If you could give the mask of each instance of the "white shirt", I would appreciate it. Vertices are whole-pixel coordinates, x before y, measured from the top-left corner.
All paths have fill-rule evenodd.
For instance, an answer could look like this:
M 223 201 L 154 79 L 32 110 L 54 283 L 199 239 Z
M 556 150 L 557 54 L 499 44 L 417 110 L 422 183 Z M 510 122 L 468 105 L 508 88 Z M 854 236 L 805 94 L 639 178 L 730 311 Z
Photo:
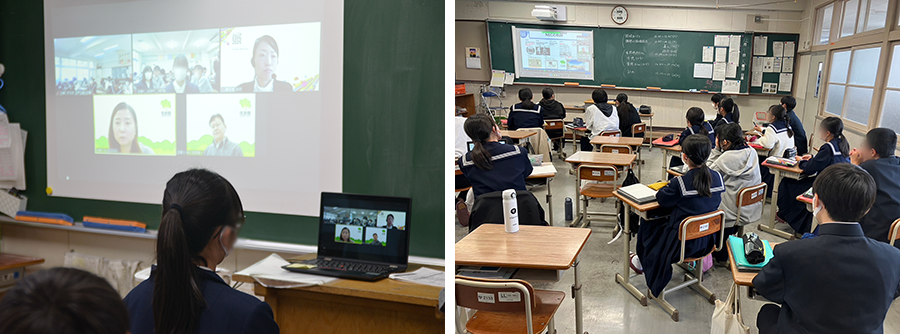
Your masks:
M 619 120 L 616 108 L 615 106 L 609 106 L 612 108 L 612 112 L 609 117 L 605 116 L 596 105 L 592 104 L 585 109 L 585 125 L 587 129 L 591 131 L 591 139 L 598 135 L 604 131 L 619 130 Z
M 467 118 L 466 117 L 454 117 L 455 121 L 456 130 L 455 147 L 454 157 L 457 159 L 463 155 L 467 152 L 467 143 L 471 140 L 464 130 L 464 124 Z
M 255 77 L 253 81 L 254 83 L 254 92 L 273 92 L 274 90 L 274 84 L 275 80 L 274 79 L 270 80 L 268 84 L 265 86 L 261 87 L 258 85 L 258 81 Z
M 783 157 L 784 151 L 789 148 L 794 147 L 794 138 L 788 136 L 787 129 L 785 128 L 779 130 L 770 124 L 765 130 L 763 135 L 759 138 L 758 143 L 765 148 L 770 150 L 768 156 Z
M 188 81 L 187 80 L 183 81 L 185 82 L 184 85 L 179 86 L 177 82 L 178 81 L 172 81 L 173 88 L 176 93 L 184 93 L 186 85 L 187 85 Z

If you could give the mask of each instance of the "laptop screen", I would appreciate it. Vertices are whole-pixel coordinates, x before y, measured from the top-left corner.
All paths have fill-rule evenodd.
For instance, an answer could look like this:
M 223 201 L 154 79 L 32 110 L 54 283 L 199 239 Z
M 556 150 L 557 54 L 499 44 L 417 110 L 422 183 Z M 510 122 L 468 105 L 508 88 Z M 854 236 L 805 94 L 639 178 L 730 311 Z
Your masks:
M 474 142 L 472 141 L 468 141 L 467 144 L 468 151 L 472 151 L 474 148 Z M 506 140 L 504 139 L 500 139 L 498 142 L 501 144 L 506 144 Z
M 409 198 L 358 195 L 322 192 L 321 199 L 318 257 L 338 258 L 392 264 L 407 265 L 408 259 L 411 202 Z

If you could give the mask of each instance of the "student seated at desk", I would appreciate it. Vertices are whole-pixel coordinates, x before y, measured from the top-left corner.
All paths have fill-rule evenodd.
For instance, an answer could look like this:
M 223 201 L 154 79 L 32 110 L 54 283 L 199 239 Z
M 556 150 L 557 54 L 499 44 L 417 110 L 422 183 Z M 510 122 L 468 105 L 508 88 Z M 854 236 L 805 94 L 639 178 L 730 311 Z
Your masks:
M 858 222 L 874 203 L 876 195 L 876 184 L 870 175 L 860 168 L 849 164 L 837 164 L 824 169 L 813 184 L 813 205 L 819 225 L 819 237 L 785 242 L 773 248 L 774 256 L 752 281 L 753 285 L 760 295 L 775 303 L 763 305 L 757 317 L 757 325 L 760 334 L 777 333 L 882 333 L 885 316 L 894 300 L 900 293 L 900 250 L 881 242 L 866 238 Z
M 585 126 L 590 132 L 589 136 L 585 136 L 581 137 L 581 151 L 593 151 L 593 146 L 589 141 L 604 131 L 610 131 L 619 130 L 619 119 L 616 107 L 608 104 L 608 96 L 604 89 L 595 89 L 592 93 L 592 99 L 595 103 L 588 106 L 585 110 Z
M 795 135 L 794 140 L 798 155 L 802 156 L 808 153 L 807 135 L 801 121 L 794 111 L 796 104 L 796 100 L 791 96 L 783 96 L 780 101 L 782 106 L 787 112 L 790 126 Z
M 714 128 L 716 128 L 721 125 L 733 123 L 739 123 L 739 112 L 737 112 L 737 108 L 734 102 L 731 98 L 725 98 L 718 103 L 717 114 L 715 121 L 713 122 Z
M 467 207 L 471 209 L 477 196 L 484 194 L 508 189 L 525 190 L 525 178 L 529 176 L 533 169 L 524 148 L 517 146 L 497 143 L 501 137 L 499 128 L 494 122 L 493 118 L 486 114 L 477 114 L 468 118 L 465 122 L 465 131 L 475 144 L 473 150 L 465 154 L 456 161 L 461 171 L 471 184 L 472 188 L 466 200 Z
M 539 103 L 541 114 L 544 120 L 561 120 L 566 118 L 566 111 L 562 103 L 561 103 L 555 99 L 555 95 L 553 89 L 549 87 L 545 87 L 542 91 L 543 98 Z M 557 138 L 562 137 L 564 133 L 564 129 L 558 129 L 554 130 L 546 130 L 547 134 L 549 138 Z M 553 150 L 560 150 L 558 143 L 554 142 Z M 564 148 L 565 142 L 563 139 L 562 144 Z
M 875 181 L 876 191 L 875 203 L 872 208 L 860 221 L 860 225 L 867 237 L 884 242 L 889 242 L 888 238 L 890 227 L 893 221 L 900 217 L 900 159 L 894 153 L 896 149 L 897 138 L 894 130 L 886 128 L 874 128 L 867 133 L 863 143 L 858 149 L 852 149 L 850 153 L 850 159 L 853 164 L 861 167 L 871 175 Z M 898 242 L 896 246 L 900 247 Z
M 763 210 L 763 201 L 741 209 L 740 225 L 738 224 L 737 209 L 737 197 L 741 189 L 757 185 L 761 183 L 758 158 L 755 150 L 746 144 L 741 127 L 736 122 L 717 126 L 716 131 L 718 144 L 707 161 L 707 165 L 722 176 L 725 187 L 722 201 L 719 207 L 725 214 L 724 218 L 725 236 L 736 235 L 741 227 L 750 222 L 759 220 Z M 727 249 L 712 253 L 715 259 L 720 266 L 728 262 Z
M 842 133 L 843 127 L 841 119 L 837 117 L 827 117 L 820 124 L 818 131 L 819 137 L 824 142 L 815 158 L 808 154 L 800 157 L 798 167 L 803 170 L 800 181 L 784 177 L 779 186 L 776 217 L 787 223 L 799 234 L 810 232 L 811 223 L 813 215 L 806 208 L 806 204 L 796 200 L 796 197 L 807 191 L 812 185 L 816 175 L 831 165 L 839 163 L 849 163 L 849 144 Z
M 177 174 L 167 182 L 163 200 L 163 214 L 157 238 L 156 256 L 158 263 L 152 270 L 150 278 L 136 286 L 124 299 L 131 318 L 131 334 L 174 333 L 279 333 L 271 307 L 255 297 L 231 288 L 216 274 L 215 269 L 233 249 L 239 231 L 244 221 L 244 214 L 239 196 L 230 183 L 220 175 L 204 169 L 191 169 Z
M 706 136 L 710 142 L 712 148 L 715 148 L 716 134 L 711 124 L 705 120 L 705 114 L 701 108 L 697 107 L 692 107 L 687 110 L 686 117 L 685 115 L 688 126 L 679 136 L 678 142 L 680 146 L 688 136 L 695 134 L 700 134 Z M 678 157 L 673 156 L 670 160 L 669 167 L 674 167 L 683 165 L 682 160 Z
M 619 128 L 623 137 L 636 137 L 632 132 L 632 126 L 635 124 L 641 123 L 640 115 L 632 103 L 628 102 L 628 96 L 624 93 L 619 93 L 616 98 L 616 109 L 620 123 Z M 644 133 L 641 133 L 638 137 L 644 138 Z
M 661 208 L 672 208 L 671 216 L 662 219 L 646 221 L 642 219 L 638 228 L 636 254 L 632 254 L 631 263 L 632 269 L 639 274 L 643 273 L 653 296 L 659 296 L 671 279 L 673 271 L 672 264 L 678 262 L 680 255 L 680 243 L 678 235 L 678 227 L 684 218 L 707 213 L 717 210 L 721 202 L 721 196 L 725 189 L 721 175 L 707 166 L 706 161 L 710 154 L 711 144 L 706 136 L 699 134 L 689 135 L 683 142 L 681 157 L 690 169 L 683 175 L 674 178 L 656 193 L 656 198 Z M 715 234 L 686 242 L 685 258 L 706 255 L 715 245 Z
M 540 106 L 532 102 L 533 94 L 529 87 L 519 89 L 518 96 L 521 102 L 510 107 L 510 112 L 507 121 L 507 126 L 509 130 L 516 130 L 520 128 L 541 128 L 544 124 Z
M 713 109 L 719 111 L 721 102 L 727 98 L 724 94 L 716 93 L 711 96 L 711 100 Z M 732 122 L 739 123 L 737 119 L 739 115 L 739 108 L 737 104 L 732 102 L 733 108 L 728 112 L 735 113 L 735 116 Z M 713 123 L 717 126 L 719 122 L 723 117 L 721 113 L 717 112 L 717 115 Z
M 128 313 L 120 296 L 106 280 L 83 270 L 59 267 L 40 271 L 27 275 L 11 289 L 6 294 L 0 303 L 0 333 L 9 334 L 47 334 L 68 333 L 127 334 L 129 329 Z
M 794 134 L 789 123 L 785 109 L 779 105 L 771 105 L 766 113 L 767 121 L 769 124 L 764 130 L 760 125 L 755 125 L 756 132 L 762 134 L 756 143 L 769 151 L 767 157 L 773 156 L 783 157 L 786 149 L 794 147 Z M 774 176 L 766 166 L 760 166 L 760 171 L 762 179 L 768 186 L 767 197 L 770 197 L 774 186 Z M 764 159 L 760 159 L 760 163 L 764 161 Z

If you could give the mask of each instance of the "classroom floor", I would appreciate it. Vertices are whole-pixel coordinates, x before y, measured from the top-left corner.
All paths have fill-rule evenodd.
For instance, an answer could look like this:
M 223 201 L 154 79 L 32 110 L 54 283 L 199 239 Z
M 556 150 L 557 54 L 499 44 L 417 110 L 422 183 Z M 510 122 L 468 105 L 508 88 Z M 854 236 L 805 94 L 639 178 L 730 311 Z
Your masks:
M 613 228 L 611 222 L 591 222 L 592 235 L 580 256 L 580 276 L 583 286 L 584 330 L 589 333 L 701 333 L 709 331 L 714 306 L 692 290 L 683 289 L 667 296 L 667 300 L 680 311 L 680 322 L 674 322 L 666 312 L 652 301 L 648 301 L 648 306 L 644 307 L 614 280 L 615 274 L 622 270 L 622 237 L 608 246 Z M 574 176 L 568 173 L 569 165 L 555 156 L 553 165 L 558 169 L 557 177 L 551 181 L 553 198 L 554 226 L 565 226 L 564 203 L 566 196 L 575 199 Z M 534 284 L 535 288 L 565 291 L 568 296 L 556 314 L 556 328 L 559 333 L 574 333 L 574 302 L 571 297 L 572 273 L 569 269 L 559 282 Z M 714 267 L 703 276 L 704 285 L 715 293 L 720 300 L 724 300 L 732 283 L 730 271 L 726 268 Z M 662 154 L 658 148 L 648 152 L 646 146 L 642 151 L 644 161 L 641 181 L 645 184 L 659 180 L 661 174 Z M 741 306 L 744 323 L 751 328 L 751 333 L 757 333 L 755 324 L 757 311 L 767 301 L 747 299 L 747 291 L 744 287 L 741 291 Z M 900 307 L 896 301 L 885 319 L 885 333 L 900 333 Z M 591 211 L 614 211 L 614 202 L 608 199 L 605 203 L 595 200 L 588 206 Z M 782 238 L 758 230 L 754 224 L 744 230 L 757 232 L 761 238 L 776 242 L 784 242 Z M 542 185 L 530 189 L 547 209 L 545 201 L 547 188 Z M 455 241 L 461 240 L 467 233 L 467 228 L 455 223 Z M 639 290 L 646 291 L 647 287 L 642 276 L 635 276 L 632 281 Z M 680 280 L 681 268 L 676 268 L 672 280 Z M 763 217 L 767 217 L 770 204 L 766 205 Z M 789 230 L 788 225 L 778 224 L 781 229 Z M 566 151 L 569 155 L 572 147 L 566 146 Z M 632 239 L 632 252 L 635 243 Z

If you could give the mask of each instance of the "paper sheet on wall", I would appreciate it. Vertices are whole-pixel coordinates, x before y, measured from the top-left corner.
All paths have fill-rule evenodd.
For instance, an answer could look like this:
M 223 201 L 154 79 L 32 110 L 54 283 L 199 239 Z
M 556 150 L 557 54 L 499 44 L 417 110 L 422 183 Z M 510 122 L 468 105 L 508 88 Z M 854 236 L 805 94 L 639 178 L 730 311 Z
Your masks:
M 713 71 L 713 64 L 699 63 L 694 63 L 693 78 L 702 78 L 711 79 Z
M 793 74 L 791 73 L 781 73 L 779 79 L 778 89 L 779 91 L 783 91 L 790 92 L 792 87 L 792 82 Z
M 504 82 L 505 76 L 505 71 L 499 70 L 492 70 L 492 75 L 490 83 L 491 88 L 492 87 L 502 87 Z
M 714 53 L 715 47 L 711 46 L 704 46 L 702 50 L 702 62 L 713 62 L 714 60 Z
M 756 71 L 762 72 L 762 66 L 763 66 L 761 57 L 752 57 L 751 62 L 751 71 L 757 72 Z
M 735 78 L 737 75 L 737 69 L 738 65 L 735 61 L 735 63 L 729 62 L 726 66 L 726 77 L 729 78 Z
M 724 62 L 717 62 L 713 64 L 713 69 L 712 80 L 717 81 L 721 81 L 726 79 L 726 65 L 728 65 Z
M 753 55 L 766 56 L 768 51 L 767 45 L 768 41 L 767 36 L 754 36 L 753 45 Z
M 718 47 L 728 47 L 730 43 L 730 36 L 728 35 L 715 35 L 715 46 Z
M 763 64 L 762 68 L 762 72 L 773 72 L 774 64 L 774 57 L 763 57 L 762 60 Z
M 729 50 L 728 59 L 727 61 L 730 63 L 739 63 L 740 59 L 740 51 L 741 50 L 733 48 Z
M 786 57 L 794 57 L 795 47 L 795 42 L 784 42 L 784 49 L 783 56 Z
M 793 68 L 794 58 L 792 57 L 784 57 L 782 63 L 782 71 L 780 72 L 793 72 Z
M 514 76 L 515 78 L 514 73 L 505 73 L 504 80 L 504 84 L 507 85 L 511 85 L 513 84 Z
M 740 92 L 740 85 L 741 81 L 739 80 L 726 80 L 723 82 L 722 89 L 722 93 L 726 93 L 736 94 Z
M 782 65 L 783 61 L 782 57 L 771 57 L 774 58 L 772 70 L 772 72 L 776 72 L 777 73 L 781 72 L 782 68 Z
M 730 43 L 729 47 L 733 50 L 739 50 L 741 46 L 741 35 L 731 35 L 730 38 Z
M 11 143 L 11 139 L 9 131 L 9 122 L 7 113 L 4 112 L 0 112 L 0 148 L 8 148 Z
M 773 42 L 772 45 L 773 52 L 773 56 L 779 58 L 785 56 L 783 55 L 784 47 L 784 43 L 782 42 Z
M 771 94 L 775 94 L 777 89 L 778 84 L 776 83 L 763 83 L 762 88 L 762 93 Z
M 727 61 L 728 49 L 723 47 L 717 47 L 715 50 L 715 62 L 725 62 Z
M 762 86 L 762 82 L 763 72 L 759 71 L 755 71 L 751 72 L 751 87 L 760 87 Z
M 11 142 L 9 148 L 0 148 L 0 175 L 6 175 L 0 178 L 0 188 L 16 188 L 21 190 L 25 189 L 24 143 L 26 138 L 27 132 L 21 129 L 19 123 L 10 123 L 9 130 Z M 10 178 L 14 174 L 15 176 Z

